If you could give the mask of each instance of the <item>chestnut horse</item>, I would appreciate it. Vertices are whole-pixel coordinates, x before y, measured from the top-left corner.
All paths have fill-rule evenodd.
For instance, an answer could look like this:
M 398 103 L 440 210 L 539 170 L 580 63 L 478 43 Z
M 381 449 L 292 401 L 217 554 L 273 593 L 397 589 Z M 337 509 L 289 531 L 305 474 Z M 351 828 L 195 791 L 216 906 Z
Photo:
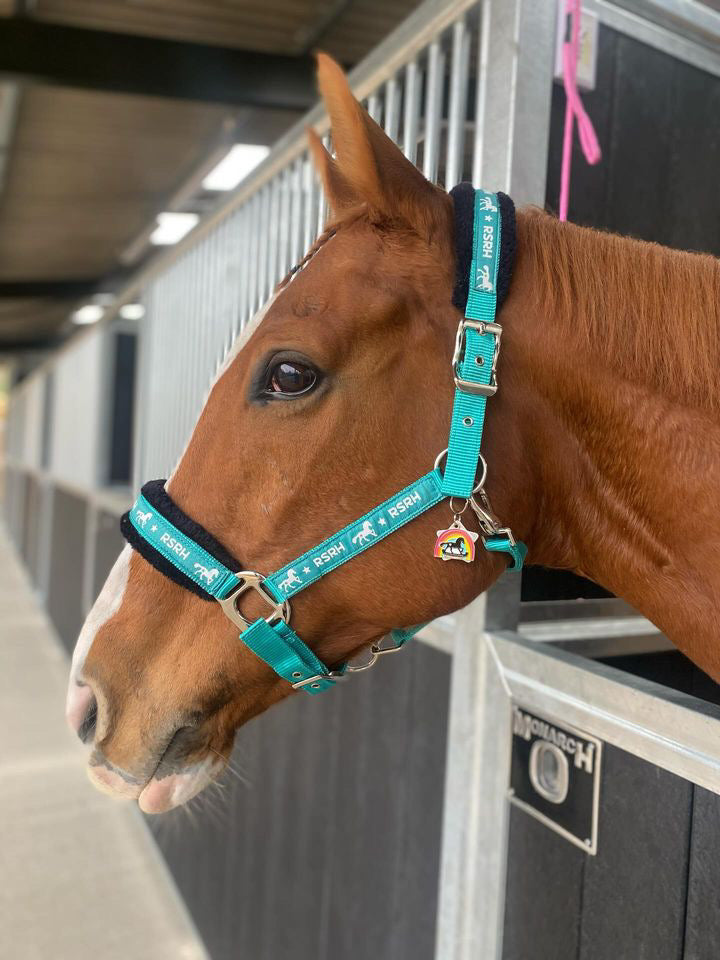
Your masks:
M 517 254 L 509 295 L 498 317 L 504 329 L 497 396 L 489 403 L 483 451 L 489 467 L 487 487 L 497 513 L 528 546 L 530 562 L 582 574 L 629 601 L 711 676 L 720 680 L 720 646 L 715 619 L 720 609 L 720 565 L 714 551 L 720 539 L 720 261 L 560 223 L 537 209 L 517 215 Z M 450 361 L 459 314 L 450 302 L 454 280 L 453 209 L 447 193 L 426 181 L 355 100 L 338 65 L 321 54 L 318 80 L 331 119 L 335 159 L 309 130 L 311 149 L 335 218 L 294 274 L 244 332 L 216 382 L 187 447 L 166 488 L 176 503 L 254 570 L 273 571 L 431 469 L 437 453 L 447 445 L 453 394 Z M 99 789 L 137 799 L 144 812 L 160 812 L 187 801 L 222 770 L 239 727 L 293 690 L 245 646 L 217 603 L 204 602 L 157 571 L 139 553 L 124 548 L 84 626 L 74 655 L 68 702 L 69 723 L 94 743 L 88 770 Z M 297 598 L 292 614 L 296 630 L 327 665 L 347 660 L 398 625 L 412 625 L 456 610 L 488 588 L 506 568 L 506 557 L 481 551 L 473 564 L 440 562 L 432 557 L 436 530 L 448 520 L 447 503 L 438 505 Z

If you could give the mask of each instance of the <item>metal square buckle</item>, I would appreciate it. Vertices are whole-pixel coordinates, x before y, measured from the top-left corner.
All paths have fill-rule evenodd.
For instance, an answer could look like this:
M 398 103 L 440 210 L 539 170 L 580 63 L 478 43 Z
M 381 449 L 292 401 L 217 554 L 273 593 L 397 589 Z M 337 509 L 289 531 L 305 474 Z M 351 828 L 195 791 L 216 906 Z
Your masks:
M 497 391 L 496 369 L 502 331 L 502 327 L 497 323 L 464 318 L 458 326 L 452 363 L 456 388 L 471 395 L 492 397 Z M 465 337 L 467 328 L 478 331 L 481 335 L 492 334 L 495 338 L 495 346 L 492 360 L 490 381 L 487 385 L 466 380 L 459 376 L 459 366 L 465 351 Z
M 291 614 L 291 608 L 288 600 L 278 601 L 263 584 L 267 578 L 261 574 L 251 571 L 242 571 L 235 574 L 238 580 L 238 584 L 228 596 L 218 601 L 226 616 L 243 631 L 251 626 L 252 622 L 248 620 L 240 613 L 237 604 L 240 597 L 251 590 L 258 594 L 261 598 L 271 609 L 272 613 L 264 619 L 271 625 L 280 620 L 288 624 Z

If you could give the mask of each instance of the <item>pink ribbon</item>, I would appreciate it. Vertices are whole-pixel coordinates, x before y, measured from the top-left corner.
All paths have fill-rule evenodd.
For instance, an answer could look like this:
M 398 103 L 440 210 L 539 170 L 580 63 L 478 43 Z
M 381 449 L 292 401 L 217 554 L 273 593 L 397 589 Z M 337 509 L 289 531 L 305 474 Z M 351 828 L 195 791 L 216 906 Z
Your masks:
M 587 163 L 591 165 L 597 164 L 601 158 L 601 149 L 592 123 L 584 108 L 576 84 L 577 64 L 579 49 L 581 9 L 581 0 L 566 0 L 566 16 L 571 16 L 572 29 L 570 41 L 563 44 L 562 54 L 563 64 L 563 79 L 566 96 L 566 105 L 562 159 L 559 210 L 559 220 L 567 221 L 570 190 L 570 180 L 572 156 L 572 144 L 574 123 L 577 118 L 579 140 Z

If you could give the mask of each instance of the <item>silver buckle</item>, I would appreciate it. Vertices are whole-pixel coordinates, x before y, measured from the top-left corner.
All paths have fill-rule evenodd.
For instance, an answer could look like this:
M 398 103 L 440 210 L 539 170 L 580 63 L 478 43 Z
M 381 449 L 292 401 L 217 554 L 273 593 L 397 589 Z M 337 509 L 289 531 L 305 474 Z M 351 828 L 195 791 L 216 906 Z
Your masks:
M 288 600 L 278 601 L 275 598 L 263 584 L 267 578 L 261 574 L 253 571 L 242 571 L 235 574 L 238 584 L 228 596 L 218 601 L 225 615 L 237 626 L 243 631 L 251 626 L 252 622 L 246 619 L 240 612 L 237 605 L 239 598 L 250 590 L 258 594 L 273 612 L 264 620 L 271 625 L 278 621 L 282 621 L 287 624 L 291 615 L 291 608 Z
M 502 332 L 502 327 L 497 323 L 464 318 L 458 326 L 452 363 L 456 388 L 467 394 L 489 397 L 493 396 L 497 391 L 496 370 Z M 466 380 L 459 376 L 458 369 L 465 347 L 465 333 L 468 328 L 478 331 L 482 336 L 489 333 L 495 336 L 495 344 L 491 367 L 490 383 L 486 384 L 480 384 Z
M 293 689 L 301 689 L 307 686 L 317 689 L 321 680 L 329 680 L 339 681 L 345 678 L 346 673 L 338 671 L 329 671 L 325 674 L 315 675 L 291 684 Z

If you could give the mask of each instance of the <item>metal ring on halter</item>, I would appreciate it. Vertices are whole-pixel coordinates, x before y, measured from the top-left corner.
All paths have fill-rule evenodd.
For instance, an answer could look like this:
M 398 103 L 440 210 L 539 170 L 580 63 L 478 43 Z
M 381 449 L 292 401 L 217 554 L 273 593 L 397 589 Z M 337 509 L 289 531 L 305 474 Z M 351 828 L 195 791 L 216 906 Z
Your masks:
M 482 471 L 480 479 L 473 488 L 472 493 L 474 494 L 481 490 L 484 486 L 488 471 L 487 464 L 482 454 L 478 454 L 479 462 L 482 466 Z M 448 448 L 446 448 L 439 453 L 435 460 L 434 469 L 438 469 L 439 466 L 442 460 L 448 453 Z
M 441 461 L 448 453 L 448 449 L 447 447 L 439 453 L 436 458 L 434 464 L 434 469 L 438 469 Z
M 382 656 L 399 652 L 403 647 L 402 643 L 392 645 L 384 648 L 383 644 L 387 636 L 372 645 L 369 650 L 370 658 L 366 662 L 355 665 L 351 663 L 346 666 L 345 670 L 345 674 L 361 672 L 371 668 L 377 661 Z
M 459 511 L 456 509 L 454 504 L 455 498 L 451 496 L 450 501 L 450 509 L 456 519 L 457 518 L 461 517 L 470 504 L 470 498 L 466 498 L 464 504 Z

